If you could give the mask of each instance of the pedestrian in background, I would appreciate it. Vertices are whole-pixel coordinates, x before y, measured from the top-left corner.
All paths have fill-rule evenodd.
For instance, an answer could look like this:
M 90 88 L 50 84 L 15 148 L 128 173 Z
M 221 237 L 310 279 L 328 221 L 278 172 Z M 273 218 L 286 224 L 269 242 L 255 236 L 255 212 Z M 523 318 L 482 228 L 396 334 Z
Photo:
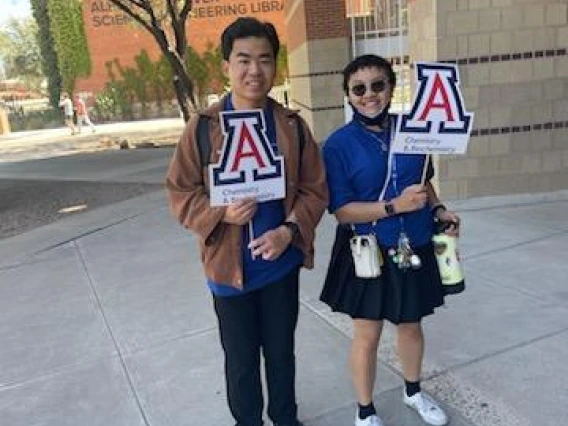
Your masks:
M 335 215 L 339 223 L 321 299 L 336 311 L 352 316 L 354 331 L 350 359 L 352 378 L 358 402 L 354 426 L 383 426 L 372 400 L 376 372 L 377 352 L 384 319 L 397 326 L 397 343 L 404 381 L 403 402 L 415 410 L 427 424 L 441 426 L 448 422 L 447 416 L 438 403 L 421 391 L 420 380 L 424 348 L 424 338 L 421 323 L 422 318 L 444 303 L 444 292 L 432 243 L 434 218 L 454 224 L 455 232 L 460 219 L 441 204 L 430 181 L 435 171 L 431 166 L 427 169 L 425 186 L 420 183 L 425 164 L 425 156 L 390 153 L 396 117 L 388 113 L 396 80 L 391 64 L 377 55 L 364 55 L 351 61 L 343 70 L 343 89 L 353 110 L 353 120 L 330 135 L 324 146 L 323 151 L 330 194 L 330 212 Z M 374 257 L 380 265 L 373 274 L 360 274 L 355 267 L 362 249 L 355 244 L 363 236 L 370 237 L 364 241 L 379 241 Z
M 72 135 L 76 135 L 76 128 L 74 122 L 74 108 L 73 103 L 68 93 L 63 92 L 59 103 L 59 107 L 63 109 L 64 117 L 64 122 L 66 126 L 70 129 Z
M 225 111 L 262 109 L 265 119 L 265 134 L 275 153 L 284 157 L 286 194 L 284 199 L 259 203 L 253 198 L 237 201 L 225 207 L 210 207 L 208 170 L 201 162 L 196 132 L 200 118 L 193 116 L 179 142 L 168 171 L 166 182 L 171 209 L 182 225 L 196 233 L 200 245 L 204 270 L 211 291 L 225 357 L 225 375 L 228 404 L 237 426 L 263 426 L 263 395 L 261 383 L 261 352 L 264 360 L 268 400 L 267 413 L 275 426 L 302 426 L 297 416 L 295 384 L 295 333 L 299 308 L 299 271 L 301 266 L 313 268 L 315 229 L 327 205 L 328 197 L 323 164 L 318 146 L 304 121 L 297 114 L 268 97 L 275 78 L 279 41 L 274 25 L 251 18 L 239 18 L 226 28 L 221 37 L 224 73 L 230 81 L 231 92 L 201 114 L 206 119 L 210 138 L 210 161 L 217 164 L 224 141 L 220 113 Z M 247 225 L 251 220 L 254 238 L 249 236 Z M 249 131 L 260 132 L 256 126 Z
M 87 124 L 91 129 L 92 133 L 96 133 L 96 128 L 90 119 L 86 105 L 84 101 L 80 95 L 76 95 L 74 99 L 74 106 L 77 118 L 77 123 L 78 133 L 80 134 L 82 130 L 83 123 Z

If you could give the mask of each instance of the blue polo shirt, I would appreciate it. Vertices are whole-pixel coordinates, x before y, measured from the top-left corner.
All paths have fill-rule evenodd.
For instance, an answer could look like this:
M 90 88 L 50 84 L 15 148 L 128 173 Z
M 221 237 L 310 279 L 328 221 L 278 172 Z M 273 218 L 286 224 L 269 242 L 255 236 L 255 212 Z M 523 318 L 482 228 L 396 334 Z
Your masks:
M 251 250 L 247 247 L 250 241 L 249 234 L 249 224 L 241 226 L 241 252 L 234 255 L 240 255 L 242 260 L 244 277 L 242 290 L 208 280 L 207 283 L 210 289 L 216 296 L 227 297 L 241 295 L 264 287 L 278 281 L 303 263 L 303 254 L 299 248 L 291 245 L 276 259 L 272 261 L 267 261 L 258 256 L 252 259 Z M 258 203 L 258 209 L 252 219 L 254 238 L 259 237 L 267 231 L 278 227 L 285 221 L 285 213 L 282 199 Z M 266 134 L 275 153 L 279 153 L 277 142 L 275 121 L 273 111 L 268 102 L 264 112 L 266 123 Z M 225 111 L 234 110 L 230 94 L 224 106 Z
M 374 132 L 366 128 L 359 121 L 352 121 L 337 130 L 328 138 L 323 147 L 323 157 L 325 162 L 330 198 L 329 210 L 332 214 L 338 209 L 351 202 L 377 201 L 387 177 L 389 148 L 391 139 L 389 131 Z M 401 230 L 407 233 L 412 246 L 417 247 L 428 243 L 432 237 L 433 219 L 428 205 L 422 209 L 414 212 L 397 215 L 379 220 L 374 229 L 380 244 L 385 247 L 396 247 Z M 424 155 L 393 154 L 393 164 L 384 198 L 385 202 L 394 199 L 407 187 L 420 182 L 425 159 Z M 372 223 L 356 224 L 356 233 L 371 233 Z M 427 181 L 433 177 L 434 171 L 430 161 L 427 173 Z

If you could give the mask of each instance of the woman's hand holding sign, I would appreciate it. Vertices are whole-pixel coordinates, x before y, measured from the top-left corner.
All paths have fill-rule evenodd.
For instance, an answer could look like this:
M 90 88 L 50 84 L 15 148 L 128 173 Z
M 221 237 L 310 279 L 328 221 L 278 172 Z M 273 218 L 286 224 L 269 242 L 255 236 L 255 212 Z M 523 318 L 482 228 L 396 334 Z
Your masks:
M 253 198 L 245 198 L 236 201 L 226 207 L 225 214 L 223 220 L 224 222 L 235 225 L 244 225 L 251 220 L 255 213 L 257 209 L 257 201 Z
M 405 188 L 400 196 L 396 198 L 392 201 L 394 205 L 396 213 L 401 213 L 412 212 L 420 209 L 424 207 L 428 199 L 428 196 L 424 186 L 422 185 L 416 184 Z

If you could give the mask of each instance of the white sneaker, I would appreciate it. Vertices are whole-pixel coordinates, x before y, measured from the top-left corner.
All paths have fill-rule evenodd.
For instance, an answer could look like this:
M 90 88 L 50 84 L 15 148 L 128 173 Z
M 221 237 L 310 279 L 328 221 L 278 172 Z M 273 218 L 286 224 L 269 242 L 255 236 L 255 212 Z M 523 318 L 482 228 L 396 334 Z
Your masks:
M 376 415 L 372 415 L 364 419 L 363 420 L 359 418 L 358 412 L 357 410 L 355 417 L 355 419 L 354 426 L 384 426 L 384 425 L 380 418 Z
M 428 423 L 429 425 L 440 426 L 447 424 L 448 418 L 442 408 L 429 396 L 421 392 L 419 392 L 410 397 L 407 396 L 405 389 L 403 389 L 403 402 L 407 405 L 412 408 L 420 415 L 424 422 Z

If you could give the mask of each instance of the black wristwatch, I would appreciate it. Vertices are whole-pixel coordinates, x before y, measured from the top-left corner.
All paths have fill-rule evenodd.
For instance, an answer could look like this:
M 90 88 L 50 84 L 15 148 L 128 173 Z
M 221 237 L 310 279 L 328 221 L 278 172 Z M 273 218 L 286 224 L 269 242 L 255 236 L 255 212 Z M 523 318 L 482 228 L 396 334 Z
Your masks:
M 288 228 L 291 232 L 292 239 L 294 239 L 299 232 L 299 227 L 297 223 L 290 221 L 285 221 L 283 224 L 284 226 Z
M 394 215 L 396 214 L 394 206 L 395 205 L 391 202 L 387 202 L 389 203 L 385 203 L 384 208 L 386 213 L 389 217 Z

